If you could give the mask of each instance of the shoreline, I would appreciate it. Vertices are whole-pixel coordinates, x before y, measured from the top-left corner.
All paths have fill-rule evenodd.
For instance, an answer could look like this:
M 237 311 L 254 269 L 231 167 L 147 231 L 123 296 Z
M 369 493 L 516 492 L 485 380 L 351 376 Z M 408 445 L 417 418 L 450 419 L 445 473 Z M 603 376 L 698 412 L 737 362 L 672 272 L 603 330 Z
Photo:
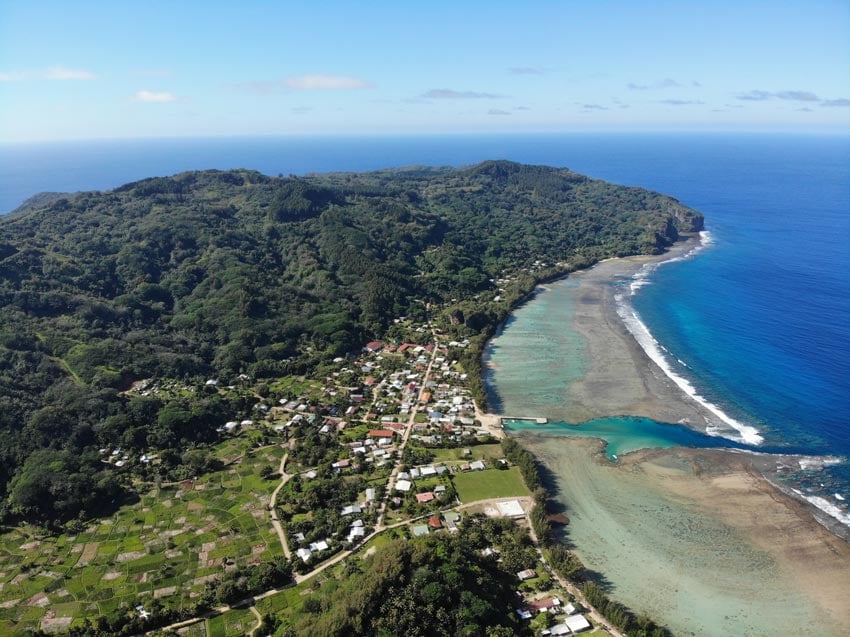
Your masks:
M 622 309 L 631 307 L 612 282 L 629 280 L 629 290 L 645 285 L 645 280 L 636 276 L 641 270 L 688 258 L 709 245 L 701 234 L 688 236 L 660 255 L 642 255 L 604 259 L 588 268 L 560 275 L 539 284 L 511 309 L 509 316 L 566 278 L 576 282 L 575 305 L 571 326 L 585 340 L 589 365 L 582 376 L 568 386 L 556 415 L 544 414 L 574 425 L 598 418 L 626 416 L 645 417 L 661 423 L 680 424 L 710 436 L 721 437 L 749 444 L 757 449 L 763 439 L 756 428 L 736 421 L 694 391 L 690 381 L 682 378 L 680 383 L 650 355 L 627 324 Z M 763 466 L 762 477 L 784 496 L 803 504 L 820 524 L 845 541 L 850 542 L 850 526 L 800 492 L 782 483 L 780 465 L 783 458 L 815 458 L 798 454 L 764 454 L 773 461 L 773 466 Z M 502 322 L 485 345 L 481 362 L 483 370 L 493 370 L 488 354 L 492 341 L 502 334 L 507 322 Z M 656 346 L 650 331 L 636 318 Z M 488 410 L 488 415 L 502 417 Z
M 552 496 L 565 506 L 570 519 L 566 538 L 589 568 L 599 573 L 619 600 L 664 622 L 677 634 L 735 635 L 798 631 L 817 626 L 819 634 L 844 635 L 850 627 L 850 545 L 817 522 L 806 502 L 784 495 L 763 473 L 762 463 L 771 463 L 766 454 L 752 454 L 716 449 L 646 449 L 625 454 L 616 465 L 605 458 L 602 440 L 591 438 L 561 438 L 558 443 L 529 429 L 515 435 L 549 470 Z
M 702 592 L 705 614 L 724 612 L 712 606 L 714 599 L 736 604 L 725 595 L 750 573 L 745 559 L 757 554 L 758 567 L 782 574 L 783 582 L 794 582 L 795 589 L 776 589 L 774 603 L 752 588 L 744 593 L 757 601 L 759 610 L 738 609 L 738 618 L 774 620 L 793 607 L 818 622 L 825 634 L 848 634 L 850 624 L 850 529 L 780 480 L 784 469 L 814 458 L 747 451 L 690 448 L 644 449 L 623 454 L 616 465 L 605 460 L 600 439 L 569 437 L 540 436 L 531 428 L 505 434 L 519 438 L 544 464 L 557 484 L 552 497 L 565 506 L 573 523 L 568 533 L 582 558 L 613 582 L 615 595 L 637 611 L 646 610 L 664 620 L 666 610 L 678 617 L 662 598 L 650 599 L 655 593 L 643 591 L 635 597 L 623 591 L 656 587 L 675 599 Z M 691 238 L 660 255 L 609 259 L 568 275 L 571 324 L 584 341 L 586 366 L 577 377 L 546 396 L 538 415 L 573 423 L 614 416 L 641 416 L 663 423 L 676 423 L 717 436 L 718 417 L 661 370 L 627 328 L 618 309 L 616 280 L 632 279 L 642 267 L 681 258 L 695 248 Z M 687 521 L 692 514 L 702 520 L 697 528 L 723 528 L 712 531 L 727 545 L 725 553 L 711 546 L 715 538 L 701 542 L 697 537 L 680 539 L 681 556 L 693 550 L 704 559 L 706 573 L 689 574 L 687 586 L 671 585 L 688 562 L 684 558 L 674 571 L 668 569 L 676 554 L 654 545 L 651 532 L 642 536 L 635 529 L 660 525 L 655 534 L 671 531 L 660 522 L 670 511 L 645 505 L 656 517 L 623 513 L 645 499 L 667 502 Z M 658 580 L 631 579 L 619 572 L 635 559 L 632 552 L 617 553 L 629 545 L 653 564 Z M 511 309 L 511 315 L 544 291 L 558 289 L 548 281 Z M 481 363 L 484 370 L 497 369 L 489 359 L 493 339 L 486 344 Z M 610 491 L 594 493 L 596 480 L 610 480 Z M 631 493 L 618 493 L 621 481 L 635 481 Z M 594 536 L 609 533 L 609 544 L 600 544 Z M 567 460 L 585 469 L 586 476 L 566 464 Z M 740 432 L 724 426 L 725 438 Z M 737 634 L 729 626 L 715 634 Z M 727 572 L 713 565 L 728 560 Z M 494 333 L 493 340 L 504 332 L 505 322 Z M 773 579 L 766 579 L 761 587 L 768 591 Z M 793 606 L 794 593 L 800 593 L 800 603 Z M 585 518 L 576 506 L 587 510 Z M 690 604 L 703 603 L 688 597 Z M 763 577 L 753 570 L 752 578 Z
M 612 416 L 639 416 L 662 422 L 682 424 L 711 435 L 715 415 L 683 391 L 647 353 L 623 321 L 615 287 L 611 282 L 632 278 L 642 268 L 684 258 L 700 245 L 690 238 L 660 255 L 608 260 L 574 275 L 577 285 L 572 326 L 586 341 L 589 366 L 584 376 L 570 386 L 563 410 L 567 421 L 576 422 Z

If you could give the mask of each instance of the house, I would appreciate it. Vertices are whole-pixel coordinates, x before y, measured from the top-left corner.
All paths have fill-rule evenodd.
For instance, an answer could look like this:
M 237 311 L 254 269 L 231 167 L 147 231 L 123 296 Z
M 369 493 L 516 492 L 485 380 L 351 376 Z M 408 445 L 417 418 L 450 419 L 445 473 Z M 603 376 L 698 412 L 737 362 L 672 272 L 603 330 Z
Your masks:
M 395 434 L 392 430 L 386 429 L 376 429 L 374 430 L 370 430 L 368 435 L 370 438 L 381 439 L 392 439 Z
M 332 467 L 337 470 L 347 468 L 350 466 L 350 460 L 348 459 L 343 459 L 332 464 Z
M 472 470 L 478 471 L 483 470 L 485 469 L 485 465 L 483 461 L 479 460 L 478 460 L 469 464 L 469 468 Z
M 517 609 L 517 613 L 520 618 L 524 620 L 527 620 L 532 618 L 532 613 L 524 609 Z
M 380 341 L 373 341 L 365 344 L 364 350 L 370 353 L 373 353 L 379 351 L 384 347 L 384 343 Z
M 314 552 L 318 552 L 328 550 L 329 546 L 326 540 L 320 540 L 322 541 L 311 543 L 309 546 L 310 550 Z
M 359 527 L 354 527 L 354 526 L 350 528 L 348 537 L 348 541 L 352 542 L 365 536 L 365 528 L 361 526 Z
M 532 569 L 526 569 L 516 573 L 517 577 L 522 581 L 525 581 L 529 579 L 533 578 L 537 576 L 536 572 Z
M 428 521 L 428 526 L 433 529 L 437 530 L 442 528 L 442 523 L 439 516 L 431 516 Z
M 529 609 L 536 612 L 551 612 L 559 610 L 562 602 L 556 597 L 549 597 L 536 600 L 532 600 L 528 604 Z
M 567 617 L 563 623 L 571 632 L 573 634 L 592 628 L 590 622 L 582 615 L 578 614 Z
M 376 494 L 375 488 L 369 488 L 365 489 L 365 493 L 366 499 L 367 501 L 371 502 L 375 500 Z
M 414 537 L 420 537 L 418 536 L 428 535 L 430 531 L 428 525 L 417 525 L 412 527 L 411 531 Z
M 309 549 L 305 548 L 301 548 L 296 551 L 296 553 L 301 560 L 306 563 L 310 560 L 312 553 Z
M 398 480 L 395 486 L 395 490 L 403 492 L 407 492 L 410 491 L 413 485 L 409 480 Z
M 362 509 L 360 505 L 355 503 L 356 504 L 349 505 L 343 508 L 340 513 L 341 516 L 344 516 L 361 513 Z
M 450 533 L 456 533 L 459 531 L 459 527 L 457 525 L 460 519 L 460 514 L 453 512 L 446 512 L 443 516 L 446 526 Z
M 420 467 L 420 472 L 423 477 L 431 476 L 436 475 L 437 472 L 434 466 L 430 465 Z
M 424 493 L 420 493 L 416 495 L 416 499 L 418 503 L 425 503 L 433 501 L 435 497 L 433 492 L 426 492 Z

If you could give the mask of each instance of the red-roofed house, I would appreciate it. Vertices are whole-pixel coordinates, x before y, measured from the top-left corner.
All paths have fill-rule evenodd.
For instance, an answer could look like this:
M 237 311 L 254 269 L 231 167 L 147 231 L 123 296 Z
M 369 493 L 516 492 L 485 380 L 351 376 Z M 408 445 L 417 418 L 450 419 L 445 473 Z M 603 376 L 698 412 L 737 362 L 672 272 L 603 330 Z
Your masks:
M 415 495 L 418 503 L 426 503 L 434 500 L 435 497 L 433 492 L 426 492 Z
M 384 347 L 384 343 L 380 341 L 374 341 L 366 344 L 364 349 L 369 352 L 375 352 L 380 350 Z
M 433 529 L 438 529 L 442 528 L 442 523 L 439 516 L 434 516 L 428 519 L 428 526 Z
M 387 429 L 378 429 L 376 430 L 370 430 L 368 434 L 370 438 L 392 438 L 395 432 Z
M 560 600 L 555 597 L 551 597 L 535 600 L 533 600 L 528 603 L 528 608 L 535 612 L 544 612 L 559 608 L 561 604 Z

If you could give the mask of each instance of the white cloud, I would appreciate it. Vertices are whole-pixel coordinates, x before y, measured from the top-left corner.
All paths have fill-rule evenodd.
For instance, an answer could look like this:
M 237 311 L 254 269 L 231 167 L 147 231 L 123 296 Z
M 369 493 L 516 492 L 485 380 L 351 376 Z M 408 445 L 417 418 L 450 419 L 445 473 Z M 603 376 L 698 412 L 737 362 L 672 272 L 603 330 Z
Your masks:
M 640 90 L 638 91 L 649 90 L 671 88 L 681 87 L 682 85 L 674 79 L 668 78 L 649 84 L 644 84 L 630 83 L 626 85 L 629 90 Z M 694 86 L 698 86 L 698 83 L 694 83 Z
M 308 75 L 289 77 L 284 79 L 282 83 L 284 87 L 295 90 L 343 90 L 373 88 L 375 85 L 359 78 L 342 76 L 323 75 L 319 74 L 317 75 Z
M 168 92 L 154 92 L 145 90 L 141 90 L 136 92 L 133 98 L 134 101 L 151 103 L 163 103 L 172 102 L 177 100 L 176 96 Z
M 432 89 L 421 95 L 421 98 L 428 99 L 499 99 L 505 96 L 497 94 L 473 91 L 459 91 L 446 88 L 440 89 Z
M 92 80 L 97 79 L 96 74 L 90 71 L 77 69 L 71 69 L 58 65 L 42 70 L 27 70 L 7 72 L 0 73 L 0 81 L 6 82 L 30 80 Z
M 52 80 L 91 80 L 96 79 L 96 75 L 90 71 L 75 69 L 71 69 L 61 66 L 55 66 L 48 69 L 44 75 L 45 79 Z

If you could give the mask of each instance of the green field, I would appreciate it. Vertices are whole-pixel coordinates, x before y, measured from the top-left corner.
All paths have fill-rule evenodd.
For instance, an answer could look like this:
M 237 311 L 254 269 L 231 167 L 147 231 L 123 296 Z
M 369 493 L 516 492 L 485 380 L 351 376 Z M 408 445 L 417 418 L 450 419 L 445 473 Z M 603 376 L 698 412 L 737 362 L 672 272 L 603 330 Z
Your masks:
M 206 623 L 208 637 L 237 637 L 248 635 L 257 624 L 257 619 L 249 609 L 235 609 L 223 614 L 209 619 Z
M 264 480 L 257 475 L 264 465 L 277 469 L 284 450 L 277 446 L 253 449 L 248 434 L 223 442 L 214 449 L 216 455 L 229 464 L 222 470 L 180 483 L 146 490 L 137 504 L 123 507 L 111 517 L 94 522 L 80 534 L 49 536 L 27 526 L 0 534 L 0 634 L 11 634 L 27 628 L 65 628 L 98 616 L 148 603 L 155 598 L 176 609 L 190 604 L 207 582 L 221 574 L 227 560 L 241 566 L 268 560 L 282 552 L 279 541 L 271 526 L 267 504 L 277 482 Z
M 525 485 L 518 467 L 512 467 L 506 470 L 489 469 L 482 471 L 473 471 L 455 474 L 452 478 L 459 497 L 465 503 L 486 499 L 504 497 L 514 497 L 531 495 L 529 491 Z

